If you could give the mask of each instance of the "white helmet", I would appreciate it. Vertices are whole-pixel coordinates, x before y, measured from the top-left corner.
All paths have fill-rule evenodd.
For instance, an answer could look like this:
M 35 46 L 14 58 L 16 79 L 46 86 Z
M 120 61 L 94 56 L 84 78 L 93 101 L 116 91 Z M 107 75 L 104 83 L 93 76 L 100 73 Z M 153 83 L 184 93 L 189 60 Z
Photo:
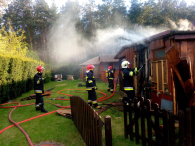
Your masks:
M 123 68 L 127 68 L 128 64 L 129 64 L 131 63 L 127 61 L 123 61 L 121 64 L 122 69 Z

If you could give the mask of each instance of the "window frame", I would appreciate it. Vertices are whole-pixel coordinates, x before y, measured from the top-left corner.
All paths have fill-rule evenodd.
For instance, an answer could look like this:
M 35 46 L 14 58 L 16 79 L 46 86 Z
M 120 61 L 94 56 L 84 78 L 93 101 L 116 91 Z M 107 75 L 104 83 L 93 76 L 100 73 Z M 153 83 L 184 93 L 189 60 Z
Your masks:
M 153 88 L 156 83 L 156 88 L 158 94 L 159 91 L 163 91 L 161 92 L 165 93 L 165 88 L 168 84 L 168 79 L 167 60 L 165 55 L 165 57 L 161 57 L 155 58 L 155 52 L 159 52 L 160 51 L 165 50 L 165 48 L 161 48 L 163 49 L 160 49 L 152 51 L 153 55 L 153 59 L 151 61 L 151 83 L 153 86 Z M 160 77 L 158 76 L 160 76 L 159 69 L 159 62 L 161 62 L 161 68 L 162 68 L 161 72 L 162 76 Z M 161 78 L 162 82 L 161 80 L 161 88 L 163 89 L 160 89 L 160 83 L 159 78 Z M 155 75 L 156 73 L 156 80 L 154 80 L 153 72 Z M 156 66 L 154 67 L 156 68 L 153 68 L 154 64 L 154 62 Z M 165 67 L 163 66 L 166 65 Z M 155 71 L 153 70 L 156 69 Z M 165 72 L 166 72 L 166 76 L 165 73 Z M 167 71 L 163 71 L 165 70 Z M 166 84 L 165 82 L 166 80 Z M 167 88 L 168 90 L 168 87 Z

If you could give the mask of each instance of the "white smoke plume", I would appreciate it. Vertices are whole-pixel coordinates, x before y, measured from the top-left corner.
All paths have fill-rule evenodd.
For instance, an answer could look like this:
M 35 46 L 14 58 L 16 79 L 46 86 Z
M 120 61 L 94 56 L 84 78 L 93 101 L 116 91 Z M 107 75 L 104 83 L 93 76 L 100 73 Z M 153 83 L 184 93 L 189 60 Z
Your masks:
M 96 41 L 95 43 L 98 48 L 103 51 L 109 50 L 106 52 L 109 52 L 111 48 L 113 50 L 115 51 L 112 53 L 117 53 L 121 47 L 126 45 L 130 45 L 134 43 L 142 43 L 142 41 L 146 38 L 161 32 L 166 30 L 164 29 L 155 29 L 150 27 L 134 26 L 135 30 L 126 30 L 123 28 L 111 28 L 102 30 L 98 30 L 96 36 Z
M 190 20 L 185 19 L 181 19 L 177 22 L 179 23 L 173 22 L 173 21 L 169 19 L 169 21 L 173 29 L 183 31 L 188 31 L 195 30 L 195 26 L 193 29 L 193 25 L 192 22 L 188 21 Z
M 51 32 L 52 32 L 49 37 L 52 42 L 54 48 L 52 54 L 53 59 L 59 62 L 65 62 L 63 61 L 74 62 L 79 62 L 80 60 L 84 60 L 91 57 L 91 58 L 95 57 L 94 52 L 98 55 L 99 54 L 105 54 L 109 53 L 116 54 L 121 48 L 123 46 L 142 41 L 143 39 L 151 36 L 166 30 L 167 29 L 157 29 L 149 27 L 136 26 L 135 25 L 134 30 L 130 30 L 122 28 L 123 27 L 110 28 L 98 30 L 97 30 L 95 35 L 94 41 L 91 42 L 85 39 L 82 35 L 77 32 L 75 26 L 75 22 L 71 20 L 73 19 L 67 18 L 65 19 L 60 19 L 64 21 L 62 23 L 62 21 L 55 25 Z
M 79 62 L 91 58 L 96 57 L 99 54 L 116 54 L 120 50 L 122 46 L 129 45 L 137 42 L 142 43 L 142 40 L 151 36 L 157 34 L 166 30 L 169 28 L 159 28 L 145 27 L 136 25 L 131 27 L 131 29 L 120 27 L 111 28 L 96 30 L 93 41 L 86 40 L 80 33 L 78 33 L 75 27 L 76 22 L 75 22 L 71 15 L 69 17 L 61 18 L 59 19 L 51 30 L 49 37 L 51 41 L 52 47 L 52 56 L 55 61 L 60 62 Z M 177 23 L 170 20 L 169 21 L 173 29 L 178 30 L 189 30 L 191 23 L 187 20 L 181 20 Z M 97 54 L 95 57 L 93 54 Z

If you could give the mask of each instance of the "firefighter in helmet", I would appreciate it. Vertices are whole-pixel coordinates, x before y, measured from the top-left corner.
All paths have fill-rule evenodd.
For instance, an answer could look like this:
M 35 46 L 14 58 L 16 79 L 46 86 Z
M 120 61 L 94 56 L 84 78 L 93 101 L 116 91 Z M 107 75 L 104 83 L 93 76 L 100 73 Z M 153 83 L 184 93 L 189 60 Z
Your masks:
M 128 100 L 129 102 L 129 99 L 133 100 L 135 93 L 134 94 L 133 80 L 133 76 L 138 74 L 138 70 L 143 67 L 145 66 L 145 62 L 142 67 L 130 68 L 130 62 L 128 61 L 124 61 L 121 63 L 122 71 L 123 71 L 122 75 L 123 79 L 123 83 L 124 91 L 126 92 L 127 96 L 127 105 L 129 105 Z M 126 100 L 125 98 L 124 100 Z
M 109 66 L 107 71 L 106 69 L 106 78 L 108 81 L 108 86 L 107 91 L 109 92 L 110 91 L 109 82 L 108 76 Z
M 108 78 L 109 86 L 108 86 L 112 94 L 114 90 L 114 85 L 113 81 L 114 79 L 115 67 L 114 70 L 112 66 L 109 66 L 108 69 Z
M 88 91 L 88 104 L 89 106 L 93 106 L 95 108 L 99 109 L 102 107 L 98 106 L 97 100 L 97 96 L 95 90 L 97 90 L 95 79 L 94 75 L 93 74 L 93 69 L 96 68 L 92 65 L 90 63 L 87 67 L 86 76 L 86 91 Z
M 48 111 L 44 109 L 44 103 L 42 93 L 44 93 L 44 79 L 42 75 L 44 70 L 44 67 L 40 66 L 37 67 L 37 72 L 34 76 L 34 89 L 36 96 L 36 100 L 35 105 L 36 111 L 39 110 L 41 110 L 41 112 L 45 112 L 45 113 Z

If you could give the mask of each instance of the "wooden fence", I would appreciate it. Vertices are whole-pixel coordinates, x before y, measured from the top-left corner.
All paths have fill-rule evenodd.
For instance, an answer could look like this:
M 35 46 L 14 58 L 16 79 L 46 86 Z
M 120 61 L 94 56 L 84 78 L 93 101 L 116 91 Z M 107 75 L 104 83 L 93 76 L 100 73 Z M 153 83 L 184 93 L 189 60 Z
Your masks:
M 112 146 L 112 138 L 111 121 L 111 117 L 109 116 L 105 116 L 104 119 L 104 124 L 103 122 L 100 116 L 98 116 L 97 112 L 90 107 L 81 97 L 77 96 L 71 96 L 70 99 L 71 107 L 72 119 L 79 132 L 81 135 L 87 146 L 101 146 L 103 145 L 102 136 L 102 129 L 103 125 L 105 125 L 105 134 L 106 146 Z
M 158 103 L 153 105 L 155 106 L 151 107 L 151 101 L 146 99 L 145 103 L 143 99 L 144 98 L 140 99 L 140 106 L 137 105 L 139 99 L 135 98 L 134 97 L 134 102 L 133 104 L 131 100 L 129 102 L 131 106 L 126 106 L 126 102 L 124 102 L 124 128 L 125 138 L 128 138 L 128 135 L 130 135 L 130 140 L 134 142 L 134 137 L 135 138 L 137 145 L 141 140 L 143 146 L 147 145 L 152 146 L 150 145 L 161 146 L 177 146 L 175 145 L 184 146 L 194 146 L 195 144 L 195 108 L 188 108 L 184 111 L 180 111 L 179 110 L 178 115 L 174 115 L 173 111 L 168 111 L 159 109 Z

